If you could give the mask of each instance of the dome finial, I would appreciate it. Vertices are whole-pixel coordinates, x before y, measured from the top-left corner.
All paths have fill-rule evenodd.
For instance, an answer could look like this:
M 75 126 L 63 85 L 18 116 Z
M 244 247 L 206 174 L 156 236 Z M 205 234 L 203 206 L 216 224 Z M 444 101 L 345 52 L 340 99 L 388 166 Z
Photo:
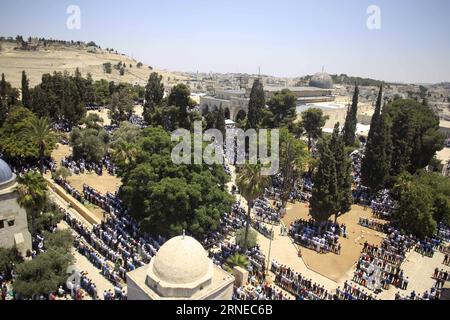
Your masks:
M 182 239 L 184 240 L 185 236 L 185 229 L 183 229 Z

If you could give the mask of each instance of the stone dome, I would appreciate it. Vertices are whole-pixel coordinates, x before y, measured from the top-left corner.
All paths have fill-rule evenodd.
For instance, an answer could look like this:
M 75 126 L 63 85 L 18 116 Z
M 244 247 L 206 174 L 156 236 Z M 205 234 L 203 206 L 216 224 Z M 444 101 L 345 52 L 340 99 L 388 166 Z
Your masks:
M 312 77 L 309 83 L 310 87 L 315 87 L 323 89 L 332 89 L 333 87 L 333 81 L 330 75 L 325 72 L 320 72 L 318 73 L 317 73 L 313 76 Z
M 164 244 L 159 250 L 153 260 L 152 268 L 155 275 L 162 281 L 172 284 L 186 284 L 195 282 L 202 278 L 208 273 L 211 262 L 206 251 L 200 243 L 192 237 L 184 236 L 179 236 L 171 239 Z
M 8 185 L 15 180 L 15 176 L 12 172 L 8 164 L 1 159 L 0 160 L 0 188 L 4 187 Z

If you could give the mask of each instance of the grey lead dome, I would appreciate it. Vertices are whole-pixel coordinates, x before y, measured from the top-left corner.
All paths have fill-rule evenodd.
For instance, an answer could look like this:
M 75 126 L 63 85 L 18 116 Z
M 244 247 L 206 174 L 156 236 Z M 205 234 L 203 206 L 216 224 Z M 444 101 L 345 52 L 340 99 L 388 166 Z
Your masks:
M 310 83 L 309 82 L 310 87 L 315 87 L 323 89 L 332 89 L 333 87 L 333 81 L 330 75 L 325 72 L 320 72 L 316 74 L 311 78 Z
M 10 182 L 14 177 L 14 176 L 9 166 L 6 162 L 1 159 L 0 160 L 0 186 Z

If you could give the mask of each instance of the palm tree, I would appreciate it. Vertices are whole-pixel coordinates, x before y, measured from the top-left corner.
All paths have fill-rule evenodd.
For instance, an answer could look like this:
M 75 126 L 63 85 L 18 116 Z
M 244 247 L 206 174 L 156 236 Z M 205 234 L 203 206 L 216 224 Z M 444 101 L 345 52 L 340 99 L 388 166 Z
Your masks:
M 247 244 L 249 228 L 251 218 L 250 214 L 253 201 L 264 194 L 265 187 L 269 184 L 271 180 L 270 176 L 266 176 L 261 174 L 261 165 L 259 164 L 253 165 L 247 164 L 242 167 L 240 172 L 236 180 L 237 187 L 239 188 L 241 194 L 247 201 L 248 208 L 247 211 L 247 217 L 244 242 L 244 253 L 247 248 Z
M 137 149 L 134 144 L 123 141 L 120 141 L 117 146 L 112 155 L 113 159 L 119 164 L 122 164 L 124 168 L 125 167 L 126 167 L 135 160 L 137 153 Z
M 54 133 L 49 121 L 47 117 L 39 118 L 35 117 L 30 124 L 22 133 L 24 135 L 30 138 L 35 145 L 37 145 L 39 154 L 39 171 L 42 176 L 44 172 L 44 163 L 45 153 L 48 152 L 50 147 L 53 147 L 56 136 Z
M 36 219 L 41 213 L 44 209 L 46 205 L 48 200 L 47 195 L 47 184 L 42 175 L 41 175 L 34 171 L 30 171 L 22 177 L 18 177 L 18 186 L 16 187 L 16 191 L 19 196 L 17 201 L 20 206 L 25 209 L 27 213 L 31 219 L 31 233 L 34 235 L 36 231 L 35 229 L 36 223 Z
M 235 254 L 233 255 L 227 259 L 225 266 L 228 272 L 232 273 L 233 272 L 232 269 L 236 266 L 238 266 L 246 270 L 249 264 L 249 260 L 248 259 L 245 255 L 239 254 Z

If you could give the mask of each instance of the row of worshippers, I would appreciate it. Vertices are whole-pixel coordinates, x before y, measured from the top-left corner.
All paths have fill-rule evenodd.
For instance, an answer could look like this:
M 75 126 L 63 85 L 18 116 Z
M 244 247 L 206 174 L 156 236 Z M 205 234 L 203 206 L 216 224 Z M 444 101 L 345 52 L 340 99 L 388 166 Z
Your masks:
M 141 255 L 142 251 L 139 248 L 139 253 L 135 252 L 135 248 L 126 240 L 120 235 L 114 238 L 114 233 L 108 234 L 108 232 L 101 229 L 98 226 L 94 225 L 92 231 L 83 226 L 81 222 L 70 216 L 71 215 L 67 212 L 65 216 L 65 221 L 70 225 L 72 229 L 76 231 L 85 242 L 96 251 L 91 258 L 94 259 L 94 264 L 100 269 L 105 269 L 105 273 L 110 273 L 106 261 L 110 261 L 114 268 L 122 279 L 125 280 L 127 271 L 131 271 L 144 265 L 146 261 L 149 261 L 149 256 Z M 78 241 L 78 247 L 82 247 L 83 253 L 89 253 L 84 243 Z M 105 264 L 100 263 L 104 257 Z M 126 250 L 132 248 L 131 252 Z
M 55 182 L 60 186 L 70 195 L 80 202 L 84 201 L 83 200 L 83 197 L 81 193 L 75 188 L 70 185 L 67 181 L 60 177 L 55 177 Z
M 423 239 L 419 239 L 415 247 L 415 251 L 423 255 L 431 258 L 434 256 L 435 250 L 437 250 L 441 251 L 441 247 L 445 245 L 444 244 L 441 239 L 440 239 L 436 237 L 426 237 Z
M 389 219 L 392 215 L 396 207 L 396 201 L 392 198 L 388 189 L 383 189 L 377 193 L 376 198 L 371 201 L 370 206 L 373 212 L 373 216 L 377 218 L 385 219 Z
M 438 228 L 436 236 L 440 239 L 447 242 L 450 242 L 450 228 L 445 222 L 441 221 L 438 225 Z
M 449 272 L 444 270 L 445 269 L 440 269 L 436 267 L 433 274 L 432 278 L 437 280 L 450 281 L 450 274 Z
M 450 257 L 449 253 L 446 253 L 444 257 L 443 264 L 446 265 L 450 265 Z
M 252 222 L 251 224 L 253 228 L 264 236 L 269 239 L 273 239 L 274 235 L 272 228 L 270 228 L 263 223 L 257 220 Z
M 271 270 L 275 275 L 275 283 L 282 288 L 295 296 L 297 300 L 328 300 L 332 299 L 332 295 L 325 289 L 323 285 L 320 285 L 307 278 L 301 274 L 296 272 L 289 267 L 280 264 L 276 261 L 272 260 L 271 266 Z
M 354 274 L 353 281 L 378 293 L 383 289 L 388 290 L 391 285 L 406 291 L 409 283 L 409 278 L 405 276 L 403 270 L 398 266 L 381 259 L 377 258 L 365 253 L 362 253 L 358 261 Z
M 202 242 L 203 246 L 208 250 L 223 243 L 229 234 L 232 232 L 242 228 L 245 226 L 246 218 L 246 213 L 245 209 L 240 206 L 239 202 L 236 202 L 232 207 L 230 212 L 225 212 L 220 219 L 218 227 L 215 231 L 210 231 L 204 238 Z
M 376 231 L 383 232 L 387 231 L 387 225 L 385 222 L 381 222 L 376 220 L 362 217 L 360 217 L 358 223 L 358 224 L 362 226 Z
M 413 291 L 408 295 L 401 295 L 398 291 L 395 295 L 395 300 L 439 300 L 441 291 L 435 288 L 430 288 L 430 292 L 426 291 L 422 294 L 422 296 L 414 291 Z
M 253 211 L 255 219 L 263 222 L 272 224 L 279 225 L 281 219 L 280 208 L 281 207 L 275 208 L 270 204 L 270 200 L 264 197 L 262 197 L 255 200 L 253 204 Z
M 273 285 L 269 285 L 267 282 L 263 284 L 259 284 L 255 287 L 250 285 L 250 286 L 235 287 L 233 291 L 232 300 L 291 300 L 287 293 L 283 293 L 281 289 L 277 288 Z
M 403 254 L 398 253 L 397 251 L 393 252 L 386 248 L 382 246 L 378 246 L 371 244 L 366 241 L 363 246 L 362 253 L 368 254 L 372 257 L 377 258 L 397 266 L 400 266 L 403 262 L 405 258 L 405 255 Z
M 321 229 L 319 223 L 318 223 L 312 219 L 307 220 L 303 219 L 298 219 L 292 223 L 289 228 L 289 234 L 294 240 L 298 244 L 307 248 L 314 250 L 319 253 L 325 253 L 332 252 L 336 254 L 340 254 L 341 246 L 339 242 L 339 236 L 346 237 L 346 226 L 343 224 L 339 225 L 329 220 L 322 227 L 322 232 L 320 232 Z
M 336 290 L 336 292 L 333 299 L 336 300 L 376 300 L 374 296 L 370 293 L 366 292 L 365 290 L 360 288 L 356 285 L 352 285 L 346 280 L 342 289 L 339 286 Z
M 84 159 L 76 160 L 71 156 L 61 159 L 61 166 L 65 167 L 71 170 L 74 174 L 78 175 L 79 174 L 83 174 L 87 171 L 88 172 L 95 172 L 96 174 L 101 176 L 103 173 L 103 167 L 106 167 L 108 174 L 115 175 L 117 171 L 117 167 L 113 163 L 109 155 L 105 155 L 99 163 L 85 161 Z

